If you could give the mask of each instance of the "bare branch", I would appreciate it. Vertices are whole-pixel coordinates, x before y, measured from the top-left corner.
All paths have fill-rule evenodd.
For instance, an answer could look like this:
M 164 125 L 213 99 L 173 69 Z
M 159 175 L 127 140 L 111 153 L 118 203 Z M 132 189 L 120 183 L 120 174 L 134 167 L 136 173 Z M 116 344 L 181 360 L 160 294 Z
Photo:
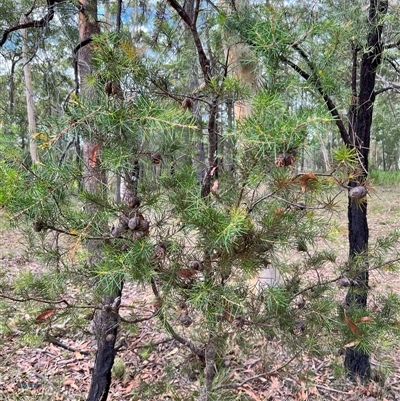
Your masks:
M 47 0 L 47 12 L 45 16 L 38 20 L 35 20 L 20 24 L 16 25 L 5 30 L 0 40 L 0 47 L 2 47 L 7 40 L 10 33 L 20 30 L 30 28 L 43 28 L 47 26 L 49 22 L 53 19 L 54 15 L 54 4 L 61 1 L 51 0 Z M 31 10 L 25 15 L 28 15 L 33 11 Z
M 199 34 L 197 30 L 196 21 L 198 12 L 199 2 L 196 5 L 196 11 L 195 18 L 193 21 L 181 5 L 175 0 L 167 0 L 171 7 L 174 9 L 189 28 L 192 33 L 193 38 L 197 52 L 199 57 L 199 61 L 205 82 L 207 83 L 211 80 L 210 71 L 210 61 L 207 56 L 203 48 Z
M 296 50 L 306 63 L 311 71 L 311 75 L 302 69 L 296 64 L 287 58 L 283 58 L 282 61 L 288 65 L 307 81 L 313 84 L 324 100 L 327 107 L 334 119 L 335 123 L 338 128 L 343 141 L 347 144 L 350 144 L 350 137 L 348 132 L 344 125 L 336 106 L 331 98 L 325 91 L 318 77 L 317 73 L 316 68 L 302 48 L 296 44 L 291 46 Z

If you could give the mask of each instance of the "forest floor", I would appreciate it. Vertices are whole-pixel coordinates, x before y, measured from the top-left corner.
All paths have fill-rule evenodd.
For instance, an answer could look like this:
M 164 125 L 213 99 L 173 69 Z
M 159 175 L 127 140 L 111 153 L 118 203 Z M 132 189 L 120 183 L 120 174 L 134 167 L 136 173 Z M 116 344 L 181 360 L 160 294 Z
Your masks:
M 256 356 L 241 363 L 246 368 L 240 377 L 233 376 L 231 380 L 243 383 L 236 390 L 237 400 L 268 400 L 275 401 L 308 400 L 385 401 L 400 400 L 400 344 L 398 349 L 393 349 L 382 359 L 372 354 L 373 379 L 365 385 L 352 383 L 342 377 L 343 356 L 339 353 L 322 358 L 300 357 L 287 362 L 286 368 L 273 373 L 277 366 L 271 366 L 271 374 L 260 374 L 263 364 L 261 358 Z M 92 335 L 88 332 L 78 335 L 69 335 L 68 330 L 54 342 L 42 342 L 34 346 L 25 344 L 16 328 L 4 336 L 0 343 L 0 400 L 70 400 L 75 401 L 84 400 L 89 388 L 96 344 Z M 138 324 L 138 330 L 123 332 L 113 374 L 114 378 L 109 397 L 111 401 L 178 400 L 196 400 L 197 397 L 190 398 L 188 394 L 198 392 L 200 384 L 196 378 L 181 374 L 181 370 L 190 362 L 190 355 L 151 319 Z M 381 187 L 369 199 L 369 221 L 371 240 L 400 227 L 400 189 Z M 11 275 L 22 269 L 38 270 L 41 266 L 26 257 L 19 243 L 18 232 L 10 230 L 0 218 L 0 272 Z M 131 285 L 124 289 L 122 306 L 135 305 L 145 315 L 151 316 L 154 301 L 148 289 Z M 399 274 L 375 272 L 371 276 L 371 286 L 377 291 L 385 292 L 389 290 L 400 293 Z M 347 233 L 344 225 L 341 240 L 334 244 L 341 247 L 343 259 L 347 254 Z M 273 342 L 268 345 L 279 361 L 285 361 L 281 347 Z M 168 377 L 170 382 L 159 390 L 158 395 L 150 399 L 148 394 L 155 393 L 162 377 Z M 346 222 L 345 198 L 339 221 Z M 0 315 L 4 312 L 5 303 L 0 305 Z M 390 364 L 391 368 L 388 374 L 385 364 Z M 231 361 L 234 373 L 234 355 Z M 255 378 L 246 382 L 251 377 Z

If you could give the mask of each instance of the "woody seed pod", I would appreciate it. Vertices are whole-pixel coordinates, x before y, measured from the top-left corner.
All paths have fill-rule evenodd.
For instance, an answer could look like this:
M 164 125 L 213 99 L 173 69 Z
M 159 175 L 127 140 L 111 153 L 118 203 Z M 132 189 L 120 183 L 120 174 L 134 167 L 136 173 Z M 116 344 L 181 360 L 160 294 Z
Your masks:
M 158 259 L 164 259 L 166 255 L 167 251 L 167 250 L 166 246 L 162 243 L 158 243 L 155 249 L 155 257 Z
M 184 327 L 188 327 L 192 324 L 193 320 L 190 317 L 187 312 L 183 313 L 182 313 L 179 320 L 180 320 L 180 322 Z
M 351 285 L 351 281 L 346 277 L 341 277 L 338 281 L 338 286 L 341 287 L 350 287 Z
M 276 157 L 275 162 L 276 167 L 281 167 L 293 165 L 295 161 L 295 156 L 286 152 L 283 152 Z
M 159 164 L 161 163 L 162 157 L 160 153 L 152 153 L 151 156 L 151 160 L 153 164 Z
M 139 217 L 134 217 L 129 220 L 128 225 L 129 229 L 134 230 L 140 229 L 139 228 L 141 221 Z
M 355 199 L 359 199 L 364 198 L 367 194 L 368 193 L 367 189 L 363 186 L 356 186 L 358 187 L 354 187 L 349 190 L 349 197 Z
M 42 221 L 38 220 L 39 221 L 34 222 L 33 226 L 33 230 L 36 232 L 39 232 L 46 228 L 46 224 Z
M 193 105 L 193 100 L 190 98 L 186 98 L 182 101 L 182 105 L 183 109 L 192 109 Z
M 149 226 L 150 226 L 149 222 L 147 220 L 141 219 L 140 222 L 138 230 L 145 232 L 149 230 Z
M 296 322 L 293 328 L 293 330 L 294 334 L 299 335 L 305 331 L 306 330 L 306 326 L 305 322 L 299 321 L 297 322 Z
M 131 190 L 127 189 L 124 194 L 123 199 L 124 203 L 130 208 L 136 208 L 140 206 L 140 199 L 136 196 L 134 194 Z
M 195 270 L 200 270 L 202 265 L 201 262 L 197 261 L 190 261 L 189 264 L 189 268 Z

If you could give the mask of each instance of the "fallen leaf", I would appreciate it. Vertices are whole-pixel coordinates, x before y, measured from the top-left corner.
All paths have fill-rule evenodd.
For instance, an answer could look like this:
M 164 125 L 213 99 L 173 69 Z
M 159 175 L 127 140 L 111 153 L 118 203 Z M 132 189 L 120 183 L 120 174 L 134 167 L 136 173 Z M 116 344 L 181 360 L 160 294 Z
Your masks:
M 364 316 L 366 317 L 362 317 L 356 320 L 356 323 L 368 322 L 372 322 L 374 319 L 368 316 Z
M 355 341 L 348 343 L 343 346 L 344 348 L 348 348 L 356 346 L 358 343 L 358 341 Z
M 76 351 L 75 354 L 76 359 L 80 360 L 84 359 L 84 355 L 82 354 L 78 351 Z
M 36 319 L 36 323 L 41 323 L 43 322 L 55 313 L 55 310 L 53 309 L 49 309 L 40 314 Z
M 257 401 L 261 401 L 261 398 L 260 398 L 251 390 L 245 387 L 243 387 L 243 391 L 248 395 L 250 396 L 252 400 Z

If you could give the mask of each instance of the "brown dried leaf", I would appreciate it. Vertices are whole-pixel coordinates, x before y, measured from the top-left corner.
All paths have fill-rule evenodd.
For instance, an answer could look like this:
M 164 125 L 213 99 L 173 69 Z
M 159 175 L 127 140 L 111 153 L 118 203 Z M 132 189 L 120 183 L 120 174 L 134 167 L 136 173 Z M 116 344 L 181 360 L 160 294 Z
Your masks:
M 311 172 L 308 173 L 303 175 L 302 176 L 300 179 L 300 183 L 301 189 L 303 193 L 306 191 L 307 187 L 307 182 L 310 180 L 315 180 L 317 179 L 313 173 Z
M 252 400 L 257 401 L 261 401 L 261 398 L 258 397 L 255 392 L 254 392 L 248 388 L 244 387 L 243 386 L 243 390 Z
M 354 322 L 347 317 L 346 313 L 344 313 L 344 319 L 346 324 L 350 329 L 353 333 L 354 334 L 358 336 L 361 335 L 360 329 L 358 327 Z
M 35 323 L 41 323 L 43 322 L 50 317 L 55 313 L 55 309 L 50 309 L 45 311 L 39 315 L 37 317 L 35 321 L 37 322 Z

